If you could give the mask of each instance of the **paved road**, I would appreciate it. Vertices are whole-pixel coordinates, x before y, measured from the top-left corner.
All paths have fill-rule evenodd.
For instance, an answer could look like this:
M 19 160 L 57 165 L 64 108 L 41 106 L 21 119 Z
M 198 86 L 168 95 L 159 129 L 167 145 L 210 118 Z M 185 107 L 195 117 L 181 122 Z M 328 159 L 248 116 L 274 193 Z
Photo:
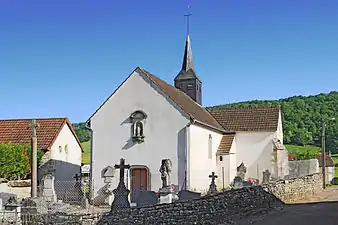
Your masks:
M 247 224 L 262 225 L 338 225 L 338 188 L 329 188 L 324 191 L 317 196 L 301 203 L 294 204 L 285 206 L 283 210 L 279 211 L 274 211 L 269 213 L 265 215 L 257 215 L 250 218 L 247 218 L 245 222 L 244 221 L 239 223 L 241 225 Z

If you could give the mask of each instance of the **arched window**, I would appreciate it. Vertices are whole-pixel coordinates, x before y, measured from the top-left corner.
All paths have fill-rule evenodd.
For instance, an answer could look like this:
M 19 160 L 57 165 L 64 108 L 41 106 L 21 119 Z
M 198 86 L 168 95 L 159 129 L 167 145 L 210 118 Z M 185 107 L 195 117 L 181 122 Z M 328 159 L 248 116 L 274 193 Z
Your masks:
M 59 152 L 62 153 L 62 146 L 59 146 Z
M 219 159 L 221 160 L 219 161 L 223 161 L 223 157 L 221 155 Z
M 209 134 L 208 147 L 208 158 L 211 159 L 212 159 L 212 138 L 211 134 Z

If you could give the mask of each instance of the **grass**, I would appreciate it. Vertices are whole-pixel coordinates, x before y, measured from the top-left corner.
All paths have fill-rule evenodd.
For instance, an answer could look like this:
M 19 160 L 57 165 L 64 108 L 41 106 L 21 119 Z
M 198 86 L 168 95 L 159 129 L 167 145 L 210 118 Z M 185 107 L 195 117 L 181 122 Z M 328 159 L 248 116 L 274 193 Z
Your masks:
M 312 154 L 320 153 L 321 149 L 320 147 L 308 145 L 304 146 L 291 145 L 287 145 L 287 143 L 285 146 L 287 150 L 288 150 L 290 154 L 296 154 L 302 152 L 304 152 L 302 153 L 308 152 Z
M 91 163 L 90 162 L 90 141 L 86 142 L 81 143 L 82 147 L 83 147 L 84 151 L 82 155 L 82 163 L 87 164 Z

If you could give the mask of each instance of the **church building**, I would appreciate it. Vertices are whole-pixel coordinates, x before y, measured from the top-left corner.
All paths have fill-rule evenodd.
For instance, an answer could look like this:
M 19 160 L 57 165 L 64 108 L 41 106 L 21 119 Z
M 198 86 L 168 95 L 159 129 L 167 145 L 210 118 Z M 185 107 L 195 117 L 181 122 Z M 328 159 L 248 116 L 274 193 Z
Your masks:
M 288 164 L 287 151 L 283 145 L 283 133 L 281 111 L 280 107 L 272 107 L 237 109 L 221 109 L 209 110 L 202 106 L 202 81 L 195 71 L 192 56 L 191 44 L 189 34 L 186 39 L 182 68 L 174 79 L 174 86 L 170 84 L 142 68 L 137 67 L 94 113 L 87 121 L 86 125 L 91 131 L 91 180 L 94 199 L 102 197 L 108 191 L 116 188 L 119 181 L 119 172 L 115 171 L 114 165 L 119 164 L 120 158 L 124 158 L 126 163 L 132 166 L 125 173 L 125 184 L 131 192 L 130 198 L 132 202 L 135 191 L 141 188 L 158 192 L 162 184 L 160 168 L 163 159 L 170 162 L 171 175 L 170 182 L 179 188 L 204 193 L 208 190 L 210 183 L 209 175 L 213 172 L 218 176 L 216 182 L 219 189 L 229 186 L 236 175 L 238 166 L 243 163 L 247 169 L 245 179 L 253 178 L 262 181 L 263 172 L 268 169 L 274 178 L 281 178 L 288 174 Z M 112 177 L 107 185 L 106 176 Z

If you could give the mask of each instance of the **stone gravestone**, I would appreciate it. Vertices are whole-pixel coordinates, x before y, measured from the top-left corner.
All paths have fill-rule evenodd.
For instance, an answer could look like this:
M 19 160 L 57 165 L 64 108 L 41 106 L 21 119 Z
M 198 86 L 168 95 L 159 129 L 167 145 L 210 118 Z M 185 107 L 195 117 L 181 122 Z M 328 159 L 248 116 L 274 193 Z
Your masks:
M 29 198 L 25 198 L 27 199 L 23 199 L 21 203 L 21 210 L 22 214 L 21 215 L 22 225 L 28 225 L 38 223 L 39 216 L 37 210 L 37 203 L 31 199 Z
M 19 221 L 20 221 L 21 205 L 18 202 L 16 198 L 16 197 L 11 196 L 8 200 L 4 205 L 5 216 L 5 220 L 10 221 L 16 223 Z
M 243 180 L 245 180 L 245 176 L 247 169 L 244 164 L 245 163 L 241 163 L 237 168 L 237 176 L 239 177 Z
M 215 181 L 215 180 L 218 176 L 214 173 L 216 172 L 212 172 L 210 176 L 209 174 L 209 178 L 211 178 L 211 184 L 209 186 L 208 194 L 213 194 L 217 193 L 217 187 Z
M 156 205 L 158 202 L 158 198 L 155 192 L 153 191 L 140 190 L 136 196 L 135 201 L 135 202 L 137 205 L 137 207 L 148 206 Z
M 242 188 L 243 186 L 243 179 L 241 177 L 237 176 L 234 178 L 233 187 L 235 189 Z
M 104 180 L 104 182 L 106 185 L 105 195 L 108 195 L 105 197 L 107 202 L 105 203 L 111 204 L 113 200 L 113 189 L 111 184 L 112 182 L 112 180 L 115 175 L 115 169 L 113 167 L 109 166 L 105 168 L 104 168 L 101 173 L 102 173 L 102 177 Z
M 15 197 L 16 199 L 17 195 L 16 194 L 1 192 L 0 194 L 0 198 L 2 201 L 2 205 L 3 207 L 5 203 L 8 202 L 8 201 L 10 197 Z M 1 211 L 1 207 L 0 209 Z
M 271 178 L 271 172 L 270 174 L 269 170 L 265 169 L 267 170 L 263 171 L 263 179 L 262 183 L 264 184 L 269 182 Z
M 55 177 L 50 174 L 46 174 L 42 179 L 42 186 L 43 184 L 42 192 L 42 196 L 46 201 L 51 202 L 56 202 L 57 200 L 57 198 L 54 187 L 54 181 Z
M 117 164 L 113 167 L 120 169 L 120 180 L 117 188 L 113 190 L 114 198 L 111 208 L 111 210 L 112 212 L 120 209 L 127 209 L 131 207 L 130 204 L 128 197 L 128 196 L 130 192 L 126 187 L 124 181 L 124 170 L 130 168 L 130 165 L 126 165 L 125 162 L 126 161 L 122 158 L 120 159 L 120 163 L 118 166 Z
M 179 199 L 180 200 L 182 201 L 187 200 L 197 199 L 201 198 L 201 193 L 194 192 L 187 190 L 183 190 L 178 193 Z

